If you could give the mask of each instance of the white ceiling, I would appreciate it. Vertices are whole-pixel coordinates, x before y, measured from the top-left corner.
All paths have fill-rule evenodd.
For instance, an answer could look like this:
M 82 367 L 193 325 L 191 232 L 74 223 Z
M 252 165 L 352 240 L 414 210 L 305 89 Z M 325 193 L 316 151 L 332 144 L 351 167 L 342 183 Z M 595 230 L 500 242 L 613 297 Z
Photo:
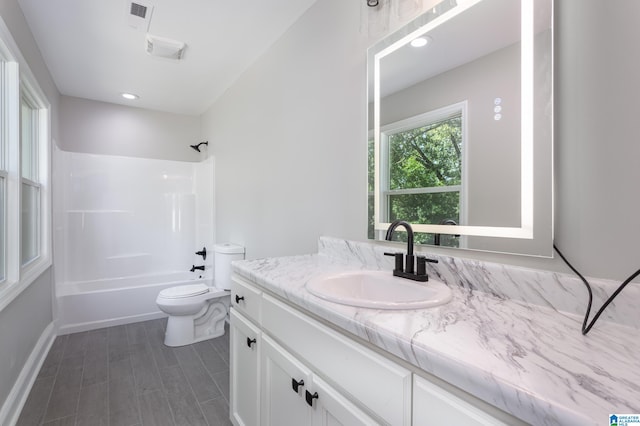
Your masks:
M 381 98 L 401 90 L 501 49 L 520 41 L 520 2 L 509 0 L 486 0 L 477 4 L 434 28 L 427 33 L 432 41 L 426 46 L 417 49 L 407 44 L 381 59 Z M 374 89 L 370 87 L 370 97 Z
M 127 23 L 128 0 L 18 0 L 51 74 L 60 92 L 65 95 L 183 114 L 198 115 L 204 111 L 317 0 L 144 0 L 139 3 L 150 3 L 153 7 L 148 33 L 154 35 L 187 43 L 184 59 L 176 61 L 149 56 L 145 50 L 145 30 L 132 27 Z M 119 96 L 123 91 L 140 95 L 137 101 L 128 101 Z

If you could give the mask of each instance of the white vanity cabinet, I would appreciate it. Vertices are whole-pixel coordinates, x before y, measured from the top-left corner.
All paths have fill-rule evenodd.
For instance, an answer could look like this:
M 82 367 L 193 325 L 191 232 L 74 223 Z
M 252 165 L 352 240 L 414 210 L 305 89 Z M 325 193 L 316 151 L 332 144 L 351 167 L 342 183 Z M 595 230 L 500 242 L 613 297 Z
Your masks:
M 311 371 L 294 357 L 267 336 L 265 336 L 263 342 L 263 349 L 261 355 L 261 425 L 265 426 L 296 425 L 311 425 L 311 411 L 305 401 L 305 393 L 311 385 Z
M 251 426 L 258 425 L 260 410 L 259 379 L 260 375 L 260 350 L 262 345 L 260 330 L 253 324 L 232 308 L 230 314 L 230 416 L 233 423 L 238 426 Z
M 428 374 L 410 366 L 406 368 L 383 354 L 352 339 L 284 302 L 264 292 L 241 277 L 234 275 L 232 286 L 231 332 L 231 420 L 236 426 L 371 425 L 416 426 L 450 423 L 453 418 L 457 424 L 472 425 L 519 425 L 525 423 L 438 379 L 428 380 Z
M 261 426 L 307 425 L 322 426 L 335 425 L 356 426 L 375 425 L 380 424 L 360 409 L 332 387 L 317 376 L 296 358 L 270 338 L 264 335 L 261 357 L 261 393 L 262 397 L 261 414 Z
M 260 355 L 262 348 L 262 338 L 259 326 L 260 320 L 262 292 L 255 287 L 241 280 L 233 279 L 232 284 L 230 318 L 230 413 L 231 421 L 237 426 L 254 426 L 259 424 L 260 414 Z
M 246 281 L 240 278 L 235 277 L 232 279 L 231 292 L 231 306 L 258 325 L 260 325 L 262 297 L 262 291 Z
M 505 413 L 498 412 L 495 408 L 486 406 L 481 409 L 469 402 L 469 395 L 465 398 L 455 393 L 448 391 L 426 379 L 418 376 L 414 376 L 413 397 L 413 425 L 448 424 L 454 417 L 456 423 L 467 426 L 509 426 L 525 424 L 516 419 L 506 417 Z M 492 415 L 488 411 L 496 411 Z M 498 416 L 505 418 L 501 420 Z
M 347 396 L 344 400 L 362 408 L 363 412 L 371 412 L 371 417 L 381 419 L 372 423 L 363 417 L 363 422 L 353 424 L 376 424 L 381 423 L 402 426 L 411 425 L 411 372 L 391 361 L 271 296 L 264 293 L 262 305 L 262 330 L 284 347 L 312 371 L 313 376 L 330 383 L 343 395 Z
M 319 397 L 313 418 L 313 426 L 335 426 L 339 425 L 350 426 L 365 426 L 378 425 L 381 423 L 376 421 L 328 384 L 318 377 L 314 376 L 313 384 L 314 396 L 317 392 L 321 397 Z

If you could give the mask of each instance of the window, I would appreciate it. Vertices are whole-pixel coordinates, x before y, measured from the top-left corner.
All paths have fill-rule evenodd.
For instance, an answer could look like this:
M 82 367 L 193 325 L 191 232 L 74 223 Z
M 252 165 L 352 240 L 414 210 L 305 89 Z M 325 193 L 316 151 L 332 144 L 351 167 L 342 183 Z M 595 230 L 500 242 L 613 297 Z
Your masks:
M 38 257 L 40 250 L 40 194 L 38 150 L 39 140 L 39 111 L 34 102 L 29 96 L 29 92 L 23 89 L 23 93 L 21 97 L 20 120 L 21 160 L 21 265 L 26 265 Z
M 8 169 L 6 160 L 8 147 L 7 141 L 8 137 L 6 126 L 9 116 L 7 109 L 8 105 L 7 101 L 9 96 L 7 84 L 9 79 L 7 61 L 0 50 L 0 147 L 0 284 L 6 280 L 6 267 L 7 259 L 6 255 L 7 241 L 6 223 L 7 201 L 7 191 Z
M 51 228 L 50 171 L 50 137 L 49 133 L 50 105 L 0 16 L 0 311 L 4 308 L 51 265 L 50 232 Z
M 4 138 L 0 137 L 0 283 L 6 280 L 6 230 L 5 232 L 6 224 L 6 192 L 7 172 L 4 160 L 4 153 L 5 149 Z M 0 90 L 0 96 L 3 94 Z
M 464 222 L 464 198 L 463 194 L 464 168 L 464 154 L 463 133 L 465 114 L 465 104 L 461 103 L 388 125 L 381 129 L 380 170 L 380 192 L 379 201 L 382 222 L 390 222 L 397 219 L 405 220 L 411 223 L 444 224 L 459 224 Z M 443 245 L 459 247 L 459 240 L 456 236 L 421 233 L 415 233 L 415 243 Z M 396 238 L 406 238 L 405 233 L 396 233 Z

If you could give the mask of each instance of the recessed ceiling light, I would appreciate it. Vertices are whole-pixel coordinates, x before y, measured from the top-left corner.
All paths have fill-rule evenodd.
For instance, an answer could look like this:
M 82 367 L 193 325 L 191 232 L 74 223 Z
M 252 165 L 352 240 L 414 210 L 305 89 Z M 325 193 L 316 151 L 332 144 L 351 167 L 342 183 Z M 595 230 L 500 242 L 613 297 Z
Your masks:
M 424 37 L 419 37 L 412 40 L 410 44 L 414 47 L 422 47 L 426 45 L 431 42 L 431 38 L 427 36 L 422 36 Z
M 126 99 L 131 100 L 135 100 L 139 98 L 139 96 L 134 94 L 128 93 L 122 93 L 121 96 Z

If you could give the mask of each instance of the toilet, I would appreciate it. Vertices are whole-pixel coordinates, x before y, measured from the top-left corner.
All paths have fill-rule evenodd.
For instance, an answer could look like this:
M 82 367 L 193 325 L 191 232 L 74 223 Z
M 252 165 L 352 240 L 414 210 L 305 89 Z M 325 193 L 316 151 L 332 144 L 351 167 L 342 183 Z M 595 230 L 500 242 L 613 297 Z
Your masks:
M 230 302 L 231 270 L 231 261 L 244 259 L 245 248 L 234 244 L 226 243 L 214 245 L 214 262 L 215 278 L 212 286 L 203 283 L 184 285 L 168 288 L 161 291 L 156 300 L 158 308 L 169 316 L 166 327 L 164 344 L 171 347 L 183 346 L 223 335 L 225 322 L 228 317 Z

